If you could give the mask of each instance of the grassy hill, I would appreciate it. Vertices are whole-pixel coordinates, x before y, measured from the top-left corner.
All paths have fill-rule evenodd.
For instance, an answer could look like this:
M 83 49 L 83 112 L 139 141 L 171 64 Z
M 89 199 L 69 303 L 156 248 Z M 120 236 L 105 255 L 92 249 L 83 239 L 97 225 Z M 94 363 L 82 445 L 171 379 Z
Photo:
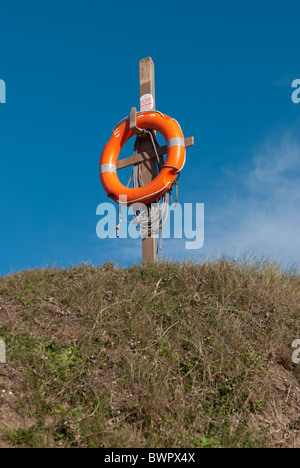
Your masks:
M 222 260 L 198 265 L 162 263 L 147 267 L 138 266 L 121 270 L 111 265 L 95 268 L 84 266 L 67 270 L 50 269 L 31 271 L 0 278 L 0 335 L 7 345 L 7 364 L 0 364 L 0 447 L 270 447 L 300 447 L 300 365 L 292 365 L 292 342 L 300 336 L 300 280 L 296 275 L 281 273 L 277 266 L 240 263 Z

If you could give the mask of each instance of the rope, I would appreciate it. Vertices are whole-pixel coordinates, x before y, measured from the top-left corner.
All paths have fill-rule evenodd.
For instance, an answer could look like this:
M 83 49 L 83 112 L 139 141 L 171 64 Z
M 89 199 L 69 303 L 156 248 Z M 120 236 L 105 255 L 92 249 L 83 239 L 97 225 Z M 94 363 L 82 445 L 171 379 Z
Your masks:
M 157 150 L 159 146 L 154 132 L 150 130 L 144 130 L 144 134 L 148 134 L 151 140 L 155 152 L 156 158 L 153 169 L 155 178 L 162 168 L 166 167 L 174 169 L 178 175 L 171 187 L 157 202 L 147 206 L 145 211 L 144 205 L 142 210 L 137 203 L 133 208 L 133 220 L 129 221 L 122 216 L 121 205 L 119 203 L 119 223 L 116 228 L 118 238 L 121 222 L 124 221 L 128 224 L 135 224 L 138 231 L 140 231 L 149 236 L 154 233 L 158 234 L 160 241 L 160 251 L 162 248 L 162 228 L 165 223 L 169 213 L 169 203 L 171 198 L 172 206 L 176 207 L 178 202 L 178 180 L 180 176 L 180 169 L 173 166 L 165 165 L 163 156 L 159 156 Z M 133 170 L 127 184 L 128 188 L 132 180 L 133 188 L 139 188 L 145 185 L 142 174 L 142 167 L 140 163 L 133 165 Z M 139 154 L 141 151 L 141 140 L 142 136 L 137 136 L 134 146 L 134 154 Z M 176 202 L 173 202 L 172 191 L 174 185 L 176 188 Z M 149 218 L 151 221 L 151 226 L 149 226 Z

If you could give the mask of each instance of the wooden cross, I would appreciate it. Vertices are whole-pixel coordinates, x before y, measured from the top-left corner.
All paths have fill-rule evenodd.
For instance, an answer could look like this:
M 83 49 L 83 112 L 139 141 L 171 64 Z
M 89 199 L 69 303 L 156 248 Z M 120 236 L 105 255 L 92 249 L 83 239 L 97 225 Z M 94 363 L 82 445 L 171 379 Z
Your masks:
M 157 175 L 155 162 L 156 156 L 150 137 L 146 135 L 140 140 L 140 153 L 118 161 L 117 164 L 117 170 L 136 164 L 142 164 L 142 175 L 145 185 L 151 182 Z M 139 61 L 140 99 L 146 94 L 152 95 L 153 101 L 153 108 L 148 110 L 155 110 L 155 88 L 154 63 L 150 56 Z M 158 259 L 158 238 L 149 237 L 147 234 L 142 236 L 142 257 L 143 263 L 147 263 L 155 261 Z M 132 128 L 136 130 L 135 133 L 138 134 L 139 130 L 135 125 L 135 119 L 136 111 L 133 109 L 130 116 L 131 120 L 130 124 Z M 157 152 L 159 156 L 167 154 L 167 145 L 158 148 Z M 189 147 L 194 145 L 194 137 L 185 138 L 185 146 Z M 149 229 L 151 233 L 151 225 Z

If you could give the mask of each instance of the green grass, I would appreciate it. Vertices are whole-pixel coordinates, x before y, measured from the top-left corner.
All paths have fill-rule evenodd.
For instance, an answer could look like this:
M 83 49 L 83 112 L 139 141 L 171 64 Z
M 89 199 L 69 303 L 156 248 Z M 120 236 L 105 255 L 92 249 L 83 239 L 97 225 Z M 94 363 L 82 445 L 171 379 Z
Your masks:
M 250 419 L 264 412 L 273 396 L 267 370 L 271 361 L 279 365 L 288 363 L 291 343 L 299 336 L 299 279 L 296 275 L 283 273 L 274 265 L 248 264 L 222 260 L 200 264 L 183 264 L 161 263 L 156 265 L 119 269 L 109 264 L 101 268 L 83 266 L 65 271 L 54 269 L 28 271 L 0 279 L 0 295 L 13 304 L 15 316 L 0 325 L 0 334 L 6 342 L 8 359 L 17 376 L 15 412 L 34 422 L 29 428 L 8 430 L 2 437 L 21 447 L 263 447 L 273 445 L 265 424 L 253 426 Z M 298 379 L 298 369 L 290 363 L 290 378 Z

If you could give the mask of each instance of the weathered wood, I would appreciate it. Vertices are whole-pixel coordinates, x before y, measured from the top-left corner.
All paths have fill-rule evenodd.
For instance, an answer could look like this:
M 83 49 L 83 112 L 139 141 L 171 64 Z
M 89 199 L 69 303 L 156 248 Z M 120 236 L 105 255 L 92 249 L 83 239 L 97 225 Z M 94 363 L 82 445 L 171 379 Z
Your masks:
M 150 94 L 153 96 L 154 108 L 155 110 L 155 80 L 154 67 L 154 63 L 151 57 L 149 57 L 139 61 L 139 65 L 140 87 L 140 97 L 146 94 Z
M 139 135 L 143 134 L 143 130 L 137 127 L 136 122 L 136 120 L 137 112 L 135 107 L 131 109 L 130 116 L 130 128 L 133 132 L 135 135 Z
M 155 109 L 155 86 L 154 67 L 154 63 L 150 56 L 139 61 L 139 70 L 140 92 L 140 98 L 146 94 L 152 94 L 154 104 L 153 108 Z M 147 263 L 152 262 L 158 259 L 158 239 L 153 237 L 149 237 L 143 233 L 142 244 L 142 257 L 143 263 Z M 142 175 L 145 185 L 151 182 L 157 174 L 155 162 L 153 159 L 149 159 L 142 163 Z M 140 149 L 140 153 L 147 152 L 151 144 L 151 140 L 149 136 L 141 137 Z
M 156 158 L 156 154 L 153 148 L 152 144 L 150 144 L 148 149 L 144 151 L 141 153 L 122 159 L 117 162 L 117 170 L 128 167 L 128 166 L 144 162 L 150 159 L 154 159 Z M 157 150 L 158 155 L 161 156 L 165 154 L 167 154 L 167 145 L 166 145 L 159 147 Z M 185 147 L 190 147 L 194 145 L 194 137 L 189 137 L 185 139 Z

